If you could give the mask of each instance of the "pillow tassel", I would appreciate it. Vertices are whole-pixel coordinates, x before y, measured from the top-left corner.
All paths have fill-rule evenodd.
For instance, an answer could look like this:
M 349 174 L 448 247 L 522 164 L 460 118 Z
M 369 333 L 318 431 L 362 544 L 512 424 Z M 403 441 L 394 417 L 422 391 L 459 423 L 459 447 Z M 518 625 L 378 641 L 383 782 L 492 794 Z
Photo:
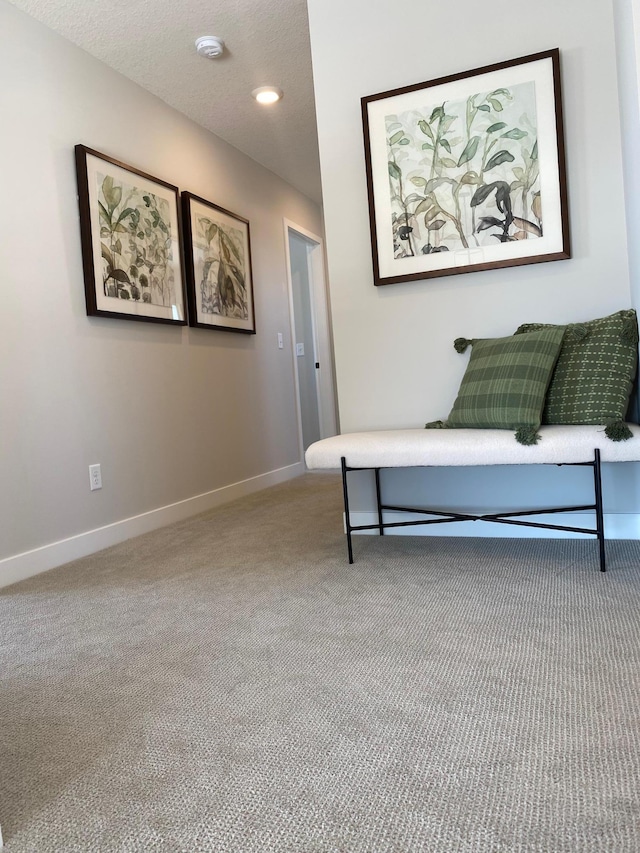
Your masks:
M 461 354 L 465 352 L 467 348 L 473 344 L 473 340 L 461 337 L 454 340 L 454 347 L 457 352 Z
M 523 445 L 528 446 L 534 445 L 538 443 L 540 436 L 537 432 L 536 428 L 531 426 L 519 427 L 515 434 L 516 441 Z
M 425 429 L 443 429 L 447 428 L 446 423 L 441 420 L 436 420 L 436 421 L 425 423 Z
M 605 433 L 610 440 L 615 441 L 620 441 L 627 440 L 633 437 L 633 434 L 626 423 L 621 420 L 615 420 L 609 422 L 606 426 Z
M 638 327 L 635 318 L 628 317 L 623 320 L 621 338 L 624 342 L 632 345 L 638 343 Z
M 581 323 L 576 323 L 569 326 L 566 333 L 567 337 L 574 341 L 579 341 L 584 339 L 588 334 L 588 328 L 585 324 Z

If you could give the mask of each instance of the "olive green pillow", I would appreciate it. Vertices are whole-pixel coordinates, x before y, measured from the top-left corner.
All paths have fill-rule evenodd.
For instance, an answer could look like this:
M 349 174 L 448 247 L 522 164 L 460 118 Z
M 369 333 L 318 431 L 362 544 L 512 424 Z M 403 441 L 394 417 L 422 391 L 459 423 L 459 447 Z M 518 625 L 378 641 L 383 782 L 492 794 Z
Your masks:
M 542 419 L 544 424 L 610 424 L 624 421 L 628 407 L 637 365 L 638 326 L 635 310 L 629 309 L 583 323 L 567 325 L 562 348 L 549 387 Z M 528 334 L 532 331 L 553 328 L 547 324 L 525 324 L 518 328 L 515 335 Z M 621 434 L 619 438 L 629 437 Z
M 459 338 L 455 343 L 456 349 L 463 352 L 469 342 L 473 349 L 458 395 L 446 424 L 446 428 L 492 428 L 517 430 L 516 438 L 523 443 L 536 443 L 536 431 L 540 425 L 546 393 L 560 350 L 565 327 L 550 327 L 509 337 L 468 341 Z

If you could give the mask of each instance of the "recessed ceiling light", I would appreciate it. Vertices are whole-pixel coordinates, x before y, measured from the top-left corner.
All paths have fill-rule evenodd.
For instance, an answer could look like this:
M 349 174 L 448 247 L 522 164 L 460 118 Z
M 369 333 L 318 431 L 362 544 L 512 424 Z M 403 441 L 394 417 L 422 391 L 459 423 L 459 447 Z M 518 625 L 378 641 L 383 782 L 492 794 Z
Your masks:
M 208 58 L 216 58 L 222 55 L 224 48 L 224 41 L 216 36 L 203 36 L 196 39 L 195 42 L 197 53 Z
M 276 87 L 270 86 L 255 88 L 251 94 L 260 104 L 272 104 L 280 100 L 283 96 L 282 90 Z

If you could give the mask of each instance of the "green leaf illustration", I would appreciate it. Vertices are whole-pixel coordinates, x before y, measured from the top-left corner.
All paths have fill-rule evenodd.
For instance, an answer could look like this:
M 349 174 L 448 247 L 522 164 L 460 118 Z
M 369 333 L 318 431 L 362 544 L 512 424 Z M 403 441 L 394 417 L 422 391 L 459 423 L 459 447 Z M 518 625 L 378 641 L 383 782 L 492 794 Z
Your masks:
M 440 214 L 441 210 L 438 205 L 434 205 L 433 207 L 428 210 L 425 214 L 424 219 L 425 225 L 428 226 L 430 221 Z
M 433 193 L 435 189 L 446 183 L 452 183 L 451 179 L 442 177 L 440 178 L 434 178 L 429 180 L 425 188 L 425 194 Z
M 488 105 L 484 104 L 483 104 L 479 106 L 478 105 L 478 110 L 480 110 L 486 112 L 490 112 L 490 108 Z
M 389 140 L 389 145 L 393 145 L 400 141 L 399 140 L 403 138 L 404 134 L 404 130 L 399 130 L 399 131 L 393 134 Z
M 437 119 L 444 118 L 445 113 L 444 112 L 444 107 L 440 106 L 435 108 L 434 109 L 429 119 L 429 123 L 433 123 Z
M 429 210 L 433 207 L 437 207 L 431 199 L 424 199 L 416 208 L 414 212 L 416 216 L 424 212 Z
M 490 98 L 486 99 L 488 100 L 492 107 L 493 107 L 494 111 L 499 112 L 503 111 L 503 106 L 501 102 L 495 98 L 488 97 Z
M 498 227 L 502 228 L 503 224 L 502 221 L 494 217 L 482 217 L 477 227 L 477 231 L 480 232 L 487 229 L 491 227 Z
M 133 215 L 135 212 L 133 208 L 128 207 L 123 210 L 119 215 L 117 221 L 117 223 L 119 223 L 124 219 L 128 217 Z
M 530 156 L 531 160 L 537 160 L 538 158 L 538 144 L 537 139 L 534 145 Z
M 426 135 L 430 137 L 433 142 L 434 140 L 433 133 L 427 122 L 423 119 L 418 122 L 418 125 L 421 131 Z
M 110 251 L 107 246 L 103 243 L 101 243 L 101 253 L 102 257 L 106 260 L 107 264 L 110 269 L 115 266 L 113 258 Z
M 200 222 L 203 234 L 207 243 L 211 243 L 211 242 L 218 232 L 218 225 L 214 223 L 207 219 L 201 219 Z
M 465 147 L 458 161 L 458 167 L 471 160 L 472 160 L 476 153 L 479 144 L 480 138 L 479 136 L 474 136 L 469 141 Z
M 410 144 L 410 140 L 407 138 L 405 137 L 401 139 L 399 143 L 401 145 L 406 145 Z
M 110 214 L 102 203 L 102 202 L 98 201 L 99 215 L 107 224 L 109 226 L 111 226 L 111 216 Z
M 484 185 L 478 188 L 474 194 L 470 202 L 470 207 L 475 207 L 481 205 L 495 190 L 496 196 L 496 203 L 499 210 L 510 215 L 511 208 L 510 195 L 509 196 L 510 189 L 508 184 L 503 181 L 496 181 L 489 184 Z
M 534 193 L 533 199 L 531 205 L 531 209 L 535 217 L 540 221 L 542 220 L 541 197 L 540 192 Z
M 388 162 L 388 167 L 389 173 L 391 177 L 396 179 L 400 179 L 402 175 L 400 168 L 393 161 Z
M 111 271 L 111 275 L 115 280 L 126 283 L 130 283 L 129 277 L 125 271 L 118 268 Z
M 426 186 L 427 182 L 424 178 L 418 176 L 410 177 L 410 181 L 416 186 L 420 187 L 422 186 Z
M 489 196 L 495 188 L 495 183 L 486 184 L 478 188 L 471 200 L 470 205 L 471 207 L 477 206 L 483 203 Z
M 440 141 L 440 145 L 449 153 L 451 153 L 451 147 L 449 142 L 445 139 L 441 139 Z
M 520 229 L 536 236 L 541 236 L 542 232 L 540 228 L 535 224 L 527 220 L 514 216 L 513 220 L 515 225 Z
M 490 134 L 502 129 L 508 125 L 504 122 L 498 122 L 493 124 L 486 130 L 487 134 Z
M 481 183 L 481 180 L 478 174 L 474 171 L 468 171 L 459 179 L 459 183 L 463 185 L 476 185 Z
M 513 155 L 509 152 L 503 149 L 495 154 L 488 162 L 486 165 L 485 170 L 488 171 L 506 162 L 513 162 L 515 159 Z
M 447 222 L 443 219 L 435 219 L 429 223 L 427 227 L 431 231 L 440 230 Z
M 102 185 L 102 191 L 110 211 L 111 213 L 120 202 L 122 197 L 122 186 L 114 185 L 112 176 L 108 176 L 104 178 Z
M 227 260 L 230 261 L 232 254 L 240 264 L 242 260 L 237 248 L 229 236 L 225 232 L 224 230 L 220 229 L 221 244 Z
M 501 135 L 501 138 L 505 138 L 517 140 L 527 137 L 528 133 L 518 128 L 514 128 L 509 131 Z

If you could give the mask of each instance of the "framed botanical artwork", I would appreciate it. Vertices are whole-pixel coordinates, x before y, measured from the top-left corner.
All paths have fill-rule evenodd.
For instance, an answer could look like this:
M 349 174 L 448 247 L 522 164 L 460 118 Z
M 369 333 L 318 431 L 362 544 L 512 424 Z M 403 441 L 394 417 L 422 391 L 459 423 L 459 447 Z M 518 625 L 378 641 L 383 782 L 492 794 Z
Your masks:
M 189 323 L 195 327 L 251 334 L 255 334 L 253 284 L 251 266 L 249 221 L 193 194 L 185 192 L 182 196 L 185 242 L 185 262 L 187 274 L 187 294 L 189 305 Z
M 75 148 L 87 314 L 114 318 L 186 325 L 186 310 L 181 252 L 178 188 L 82 145 Z
M 566 179 L 558 49 L 556 49 L 362 98 L 366 166 L 375 285 L 570 258 Z

